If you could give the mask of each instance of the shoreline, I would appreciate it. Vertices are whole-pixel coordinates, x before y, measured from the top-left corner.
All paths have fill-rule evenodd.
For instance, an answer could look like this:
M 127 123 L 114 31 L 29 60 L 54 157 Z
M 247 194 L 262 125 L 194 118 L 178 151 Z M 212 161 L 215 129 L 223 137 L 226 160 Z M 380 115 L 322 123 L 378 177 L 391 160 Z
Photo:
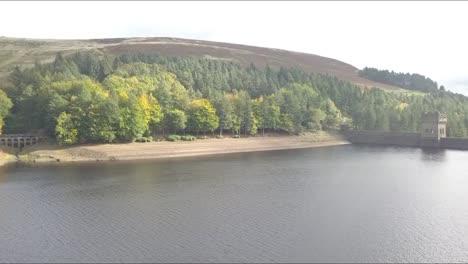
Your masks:
M 84 145 L 65 147 L 50 144 L 44 145 L 36 145 L 28 147 L 19 152 L 17 157 L 4 153 L 7 158 L 0 159 L 0 166 L 16 162 L 29 165 L 32 164 L 54 164 L 88 162 L 118 161 L 147 160 L 189 157 L 204 156 L 220 154 L 240 153 L 266 151 L 320 147 L 351 144 L 338 133 L 320 131 L 313 133 L 307 133 L 297 136 L 270 135 L 265 137 L 261 136 L 241 138 L 236 139 L 232 138 L 219 138 L 198 139 L 194 141 L 184 141 L 170 142 L 166 141 L 141 143 L 106 144 Z
M 0 148 L 0 167 L 2 167 L 2 166 L 16 162 L 16 158 L 15 156 L 1 150 Z

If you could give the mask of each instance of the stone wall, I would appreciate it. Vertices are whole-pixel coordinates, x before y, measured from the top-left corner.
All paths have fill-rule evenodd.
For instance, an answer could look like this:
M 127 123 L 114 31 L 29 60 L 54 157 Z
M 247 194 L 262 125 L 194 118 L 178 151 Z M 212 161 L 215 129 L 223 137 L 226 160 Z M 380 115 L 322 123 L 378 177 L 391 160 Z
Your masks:
M 403 146 L 418 147 L 437 147 L 449 149 L 459 149 L 468 150 L 468 138 L 453 138 L 455 137 L 440 138 L 440 142 L 437 138 L 422 138 L 418 132 L 397 132 L 375 131 L 363 131 L 349 130 L 343 132 L 346 137 L 351 143 L 360 144 L 368 144 L 391 145 Z
M 431 147 L 436 148 L 440 147 L 440 141 L 438 137 L 420 137 L 420 147 Z
M 405 146 L 420 147 L 420 133 L 416 132 L 396 132 L 374 131 L 357 131 L 354 130 L 345 132 L 346 136 L 351 143 L 366 144 L 375 144 L 392 145 Z
M 468 150 L 468 138 L 458 138 L 449 137 L 445 138 L 441 138 L 440 142 L 440 146 L 441 148 L 454 149 L 463 149 Z

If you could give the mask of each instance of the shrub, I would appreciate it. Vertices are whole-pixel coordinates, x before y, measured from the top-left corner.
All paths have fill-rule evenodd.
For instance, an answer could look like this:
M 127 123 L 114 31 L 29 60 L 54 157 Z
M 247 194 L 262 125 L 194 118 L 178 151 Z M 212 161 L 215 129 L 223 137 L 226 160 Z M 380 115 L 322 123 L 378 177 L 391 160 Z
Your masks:
M 148 137 L 143 137 L 137 138 L 133 141 L 142 143 L 149 142 L 153 141 L 153 138 L 150 136 Z
M 198 136 L 197 139 L 206 139 L 209 137 L 205 136 Z
M 166 137 L 166 140 L 171 141 L 171 142 L 176 141 L 181 139 L 181 136 L 177 135 L 170 135 Z
M 181 139 L 181 140 L 186 141 L 192 141 L 196 139 L 194 136 L 190 135 L 184 135 L 186 136 L 182 136 Z
M 224 137 L 220 135 L 217 135 L 216 138 L 221 139 L 225 138 Z
M 240 135 L 234 135 L 233 138 L 240 138 Z

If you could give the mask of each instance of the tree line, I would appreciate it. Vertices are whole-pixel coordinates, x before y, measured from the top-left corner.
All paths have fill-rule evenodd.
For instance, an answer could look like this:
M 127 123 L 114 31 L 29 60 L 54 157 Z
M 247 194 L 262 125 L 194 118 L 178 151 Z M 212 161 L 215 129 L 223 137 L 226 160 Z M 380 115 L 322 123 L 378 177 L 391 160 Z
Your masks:
M 229 132 L 238 135 L 253 135 L 267 131 L 281 131 L 295 134 L 307 130 L 337 129 L 340 124 L 348 123 L 358 129 L 405 131 L 418 131 L 421 113 L 425 111 L 442 111 L 448 113 L 448 132 L 450 136 L 468 136 L 468 99 L 464 96 L 439 90 L 426 95 L 411 95 L 388 92 L 378 89 L 363 89 L 332 76 L 307 73 L 299 68 L 259 68 L 254 65 L 244 67 L 232 61 L 194 57 L 171 57 L 154 54 L 126 54 L 112 58 L 90 53 L 77 53 L 66 57 L 58 54 L 53 62 L 46 64 L 37 63 L 31 68 L 25 69 L 15 68 L 10 77 L 10 84 L 0 92 L 0 120 L 4 119 L 4 133 L 15 133 L 42 131 L 56 137 L 60 144 L 69 144 L 99 142 L 125 142 L 148 136 L 182 133 L 204 134 Z
M 4 119 L 8 114 L 12 106 L 12 101 L 8 98 L 6 93 L 4 91 L 0 90 L 0 136 L 4 123 Z
M 399 73 L 392 71 L 385 70 L 381 70 L 374 68 L 366 67 L 358 72 L 360 76 L 371 80 L 387 84 L 402 87 L 407 89 L 425 92 L 436 92 L 439 88 L 437 83 L 429 78 L 419 74 Z M 444 89 L 442 85 L 442 89 Z

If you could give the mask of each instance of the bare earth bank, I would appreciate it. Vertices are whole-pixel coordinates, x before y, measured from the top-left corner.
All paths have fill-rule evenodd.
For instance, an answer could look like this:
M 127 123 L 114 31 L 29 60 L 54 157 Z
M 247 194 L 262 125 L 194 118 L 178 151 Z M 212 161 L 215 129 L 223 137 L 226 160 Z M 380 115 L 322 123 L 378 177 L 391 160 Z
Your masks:
M 15 156 L 9 153 L 1 148 L 0 149 L 0 166 L 16 161 L 16 160 Z
M 348 144 L 350 143 L 336 133 L 319 132 L 317 133 L 308 133 L 298 136 L 261 136 L 233 139 L 235 138 L 222 138 L 224 139 L 211 138 L 186 142 L 187 141 L 170 142 L 166 141 L 160 142 L 113 144 L 84 145 L 68 147 L 62 147 L 55 145 L 37 145 L 24 148 L 18 155 L 17 161 L 28 163 L 59 162 L 73 162 L 96 161 L 121 160 L 136 160 L 183 157 L 230 153 L 264 151 L 286 149 L 293 149 Z

